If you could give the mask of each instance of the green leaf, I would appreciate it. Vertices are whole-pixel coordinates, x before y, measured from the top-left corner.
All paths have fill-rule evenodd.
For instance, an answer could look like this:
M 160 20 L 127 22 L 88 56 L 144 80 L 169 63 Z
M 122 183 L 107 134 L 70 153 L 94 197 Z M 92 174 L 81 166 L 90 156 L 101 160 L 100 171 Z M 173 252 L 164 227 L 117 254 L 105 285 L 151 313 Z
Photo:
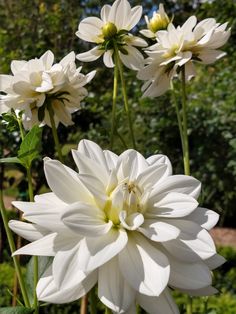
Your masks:
M 19 306 L 15 307 L 6 307 L 0 308 L 0 314 L 30 314 L 34 312 L 34 309 L 27 308 Z
M 27 265 L 25 279 L 26 287 L 28 294 L 29 300 L 31 305 L 33 305 L 34 301 L 34 257 L 31 257 L 31 258 Z M 38 277 L 40 278 L 48 267 L 49 267 L 52 262 L 53 258 L 51 257 L 39 256 L 38 259 Z
M 38 126 L 34 126 L 27 134 L 21 144 L 20 148 L 18 152 L 18 157 L 23 165 L 27 168 L 30 168 L 31 164 L 34 159 L 38 158 L 41 150 L 41 144 L 42 130 L 43 129 Z
M 0 159 L 0 163 L 21 163 L 21 160 L 19 158 L 15 157 L 10 157 L 6 158 L 2 158 Z

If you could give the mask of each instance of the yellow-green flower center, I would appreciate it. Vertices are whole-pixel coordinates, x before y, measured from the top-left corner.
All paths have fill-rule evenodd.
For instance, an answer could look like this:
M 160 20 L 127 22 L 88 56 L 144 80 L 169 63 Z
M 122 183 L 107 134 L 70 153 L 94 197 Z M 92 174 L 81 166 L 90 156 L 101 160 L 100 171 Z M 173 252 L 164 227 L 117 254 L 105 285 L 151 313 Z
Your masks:
M 110 22 L 107 22 L 102 28 L 102 33 L 104 37 L 104 39 L 110 39 L 116 35 L 117 33 L 117 27 L 115 26 L 116 25 Z
M 151 31 L 155 33 L 159 30 L 161 30 L 166 29 L 170 21 L 167 15 L 163 16 L 160 15 L 162 14 L 156 13 L 151 19 L 148 26 Z

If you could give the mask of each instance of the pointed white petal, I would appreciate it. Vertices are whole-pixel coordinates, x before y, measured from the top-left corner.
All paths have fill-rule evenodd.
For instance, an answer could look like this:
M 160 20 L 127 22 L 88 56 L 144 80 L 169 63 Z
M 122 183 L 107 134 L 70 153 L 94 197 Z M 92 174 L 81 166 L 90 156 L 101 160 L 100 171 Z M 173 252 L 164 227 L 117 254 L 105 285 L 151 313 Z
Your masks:
M 161 193 L 159 196 L 158 194 L 154 197 L 150 196 L 150 199 L 148 201 L 146 216 L 151 218 L 158 217 L 174 218 L 183 217 L 193 212 L 198 206 L 198 202 L 192 197 L 188 195 L 181 193 L 175 192 L 171 192 L 167 194 Z M 158 185 L 156 189 L 159 189 Z
M 168 193 L 172 192 L 176 192 L 186 194 L 191 196 L 195 198 L 196 200 L 198 196 L 199 196 L 201 188 L 201 183 L 196 179 L 190 176 L 184 175 L 174 175 L 166 178 L 164 182 L 158 187 L 155 188 L 150 196 L 150 197 L 155 195 Z
M 119 267 L 118 259 L 119 258 L 115 257 L 99 268 L 98 277 L 98 296 L 103 303 L 116 313 L 126 313 L 126 312 L 134 301 L 135 296 L 135 292 L 129 285 L 120 272 Z
M 95 47 L 90 50 L 86 52 L 82 53 L 76 55 L 76 58 L 81 61 L 88 62 L 94 61 L 98 59 L 104 52 L 103 50 L 99 50 L 98 46 Z
M 113 224 L 111 221 L 106 222 L 106 217 L 104 212 L 97 208 L 97 207 L 80 202 L 78 202 L 71 205 L 67 208 L 61 218 L 64 223 L 73 231 L 83 236 L 93 237 L 97 237 L 106 234 L 111 228 Z
M 152 297 L 137 293 L 137 301 L 144 310 L 150 314 L 179 314 L 179 311 L 177 306 L 175 302 L 170 293 L 168 288 L 166 288 L 161 294 L 160 296 L 156 297 Z
M 51 66 L 52 67 L 54 60 L 54 53 L 53 55 L 52 51 L 49 50 L 45 52 L 40 58 L 40 61 L 41 59 L 44 65 L 45 69 L 46 70 L 50 70 Z
M 20 221 L 10 220 L 8 224 L 9 224 L 10 229 L 16 233 L 20 236 L 27 240 L 31 242 L 36 240 L 40 239 L 50 232 L 49 230 L 43 227 L 37 225 L 24 222 Z
M 213 228 L 217 223 L 219 219 L 219 214 L 211 210 L 205 208 L 199 207 L 197 209 L 193 211 L 190 215 L 186 216 L 184 219 L 196 222 L 197 224 L 201 225 L 202 228 L 209 230 Z
M 99 40 L 99 37 L 97 36 L 101 35 L 102 31 L 102 27 L 104 26 L 104 22 L 103 21 L 96 17 L 87 17 L 80 22 L 79 26 L 78 31 L 76 34 L 78 37 L 86 41 L 92 42 L 96 42 L 95 43 Z
M 86 278 L 86 274 L 80 270 L 78 268 L 78 252 L 79 244 L 75 245 L 72 249 L 64 251 L 62 250 L 58 251 L 55 256 L 53 260 L 52 268 L 53 276 L 55 284 L 58 289 L 67 289 L 76 285 L 80 283 Z
M 44 161 L 45 175 L 49 186 L 56 195 L 65 202 L 70 204 L 71 203 L 78 201 L 91 202 L 91 195 L 81 182 L 79 178 L 77 173 L 68 167 L 64 166 L 63 164 L 56 160 L 51 160 L 45 157 Z
M 113 68 L 115 66 L 112 58 L 113 54 L 113 50 L 109 50 L 105 52 L 103 56 L 103 61 L 106 67 L 111 68 Z
M 216 254 L 211 257 L 205 260 L 204 259 L 204 263 L 208 266 L 210 270 L 213 270 L 219 267 L 225 263 L 226 261 L 226 259 L 222 256 L 218 254 Z
M 79 284 L 74 285 L 67 289 L 59 289 L 57 288 L 50 270 L 50 272 L 44 274 L 40 279 L 37 286 L 37 295 L 39 300 L 52 303 L 61 304 L 71 302 L 78 299 L 84 295 L 96 284 L 97 278 L 97 271 L 90 274 Z
M 145 235 L 145 236 L 154 241 L 159 242 L 165 242 L 174 239 L 176 239 L 180 233 L 180 229 L 172 225 L 171 224 L 171 220 L 162 220 L 160 219 L 159 221 L 152 219 L 145 219 L 145 220 L 141 227 L 139 227 L 139 231 Z
M 211 285 L 212 280 L 210 271 L 208 267 L 204 264 L 199 262 L 200 263 L 185 263 L 182 261 L 180 262 L 171 257 L 170 262 L 170 274 L 169 283 L 170 285 L 176 287 L 174 288 L 186 289 L 184 290 L 192 289 L 190 290 L 200 289 L 208 286 Z
M 168 282 L 170 269 L 168 260 L 164 254 L 160 251 L 151 245 L 143 236 L 137 234 L 134 236 L 129 236 L 129 240 L 125 248 L 120 252 L 119 257 L 119 263 L 121 271 L 124 277 L 135 290 L 143 294 L 151 296 L 156 296 L 160 295 L 162 291 L 166 288 Z
M 121 229 L 117 230 L 112 228 L 106 235 L 95 238 L 87 238 L 82 241 L 79 249 L 79 253 L 78 260 L 79 260 L 78 267 L 79 268 L 84 271 L 91 271 L 97 268 L 105 263 L 118 254 L 125 246 L 127 242 L 127 232 Z

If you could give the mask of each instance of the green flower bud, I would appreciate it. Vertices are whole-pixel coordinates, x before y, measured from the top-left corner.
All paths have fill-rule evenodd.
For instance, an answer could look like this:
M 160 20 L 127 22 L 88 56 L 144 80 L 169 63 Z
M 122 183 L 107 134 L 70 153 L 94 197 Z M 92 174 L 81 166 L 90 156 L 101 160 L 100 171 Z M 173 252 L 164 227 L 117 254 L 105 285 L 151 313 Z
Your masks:
M 165 14 L 164 16 L 158 13 L 156 13 L 151 19 L 149 24 L 148 26 L 151 31 L 155 33 L 159 30 L 161 30 L 166 29 L 170 21 L 167 15 Z
M 102 28 L 102 33 L 105 39 L 110 39 L 116 35 L 117 33 L 117 28 L 114 23 L 109 22 L 105 24 Z

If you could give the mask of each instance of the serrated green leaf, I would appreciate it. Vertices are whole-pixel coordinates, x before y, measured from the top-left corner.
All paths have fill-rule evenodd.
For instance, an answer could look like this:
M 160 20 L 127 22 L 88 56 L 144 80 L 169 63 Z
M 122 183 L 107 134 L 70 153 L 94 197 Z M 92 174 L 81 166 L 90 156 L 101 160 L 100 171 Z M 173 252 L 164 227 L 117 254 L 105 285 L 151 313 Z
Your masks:
M 25 279 L 26 287 L 29 299 L 31 305 L 33 305 L 34 301 L 34 257 L 32 257 L 28 263 L 27 265 Z M 49 267 L 52 262 L 53 258 L 51 257 L 39 256 L 38 259 L 38 277 L 40 278 L 48 267 Z
M 18 158 L 25 167 L 28 168 L 30 167 L 33 160 L 39 157 L 39 156 L 41 149 L 41 144 L 42 130 L 43 129 L 38 126 L 34 126 L 27 134 L 21 144 L 20 148 L 18 152 Z
M 0 314 L 30 314 L 34 312 L 34 310 L 32 309 L 19 306 L 15 307 L 6 307 L 0 308 Z
M 0 159 L 0 163 L 21 163 L 21 160 L 16 157 L 9 157 L 7 158 L 2 158 Z

